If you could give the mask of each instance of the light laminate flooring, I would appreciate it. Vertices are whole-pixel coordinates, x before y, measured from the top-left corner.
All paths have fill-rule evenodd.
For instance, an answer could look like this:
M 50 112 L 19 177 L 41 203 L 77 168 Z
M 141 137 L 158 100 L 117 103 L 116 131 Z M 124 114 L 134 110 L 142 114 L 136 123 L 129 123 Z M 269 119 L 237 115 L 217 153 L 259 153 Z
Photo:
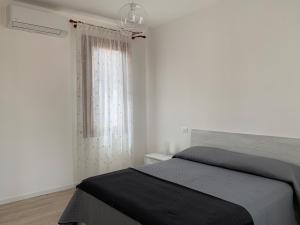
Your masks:
M 4 205 L 0 205 L 0 225 L 57 225 L 58 220 L 62 213 L 75 190 L 71 188 L 70 190 L 49 194 L 41 196 Z

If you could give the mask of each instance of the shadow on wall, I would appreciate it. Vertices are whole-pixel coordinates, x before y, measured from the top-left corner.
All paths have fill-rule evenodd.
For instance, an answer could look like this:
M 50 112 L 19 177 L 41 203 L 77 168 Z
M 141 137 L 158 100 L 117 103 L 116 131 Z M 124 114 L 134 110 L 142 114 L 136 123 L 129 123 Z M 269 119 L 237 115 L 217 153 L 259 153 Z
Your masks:
M 5 26 L 6 20 L 6 6 L 7 4 L 0 3 L 0 26 Z
M 6 26 L 7 24 L 7 12 L 6 14 L 7 6 L 14 1 L 10 0 L 0 0 L 0 26 L 3 27 L 8 27 Z

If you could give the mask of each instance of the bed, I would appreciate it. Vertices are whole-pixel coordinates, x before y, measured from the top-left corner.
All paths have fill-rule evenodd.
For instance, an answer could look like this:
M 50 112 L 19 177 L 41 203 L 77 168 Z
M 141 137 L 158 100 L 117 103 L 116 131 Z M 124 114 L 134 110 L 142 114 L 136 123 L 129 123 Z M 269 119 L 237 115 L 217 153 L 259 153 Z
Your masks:
M 59 224 L 66 225 L 76 224 L 97 225 L 186 225 L 190 224 L 197 225 L 296 225 L 299 216 L 300 176 L 299 160 L 300 150 L 300 140 L 296 139 L 207 131 L 193 130 L 191 137 L 191 147 L 177 154 L 170 160 L 151 165 L 129 169 L 87 179 L 80 184 L 60 219 Z

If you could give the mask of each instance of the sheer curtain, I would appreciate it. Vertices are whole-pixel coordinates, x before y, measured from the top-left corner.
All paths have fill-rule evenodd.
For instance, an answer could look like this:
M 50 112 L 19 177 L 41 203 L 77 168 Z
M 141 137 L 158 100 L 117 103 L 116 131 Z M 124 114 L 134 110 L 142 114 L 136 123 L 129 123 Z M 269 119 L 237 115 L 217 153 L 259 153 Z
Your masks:
M 130 69 L 130 37 L 119 32 L 78 23 L 78 27 L 74 30 L 76 38 L 77 52 L 76 51 L 77 79 L 77 115 L 76 168 L 76 177 L 78 181 L 87 177 L 96 175 L 128 167 L 132 162 L 132 142 L 133 138 L 132 111 L 132 101 Z

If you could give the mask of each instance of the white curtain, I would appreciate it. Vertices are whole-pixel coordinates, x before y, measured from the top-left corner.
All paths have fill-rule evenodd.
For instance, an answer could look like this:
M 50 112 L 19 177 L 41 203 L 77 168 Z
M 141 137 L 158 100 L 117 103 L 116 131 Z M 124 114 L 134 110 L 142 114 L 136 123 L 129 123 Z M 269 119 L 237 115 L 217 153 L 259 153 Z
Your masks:
M 79 181 L 87 177 L 105 173 L 128 167 L 132 164 L 132 144 L 133 136 L 132 113 L 132 103 L 130 61 L 130 40 L 129 36 L 120 32 L 82 24 L 78 24 L 77 28 L 75 29 L 77 50 L 76 54 L 77 76 L 77 115 L 76 168 L 76 176 Z

